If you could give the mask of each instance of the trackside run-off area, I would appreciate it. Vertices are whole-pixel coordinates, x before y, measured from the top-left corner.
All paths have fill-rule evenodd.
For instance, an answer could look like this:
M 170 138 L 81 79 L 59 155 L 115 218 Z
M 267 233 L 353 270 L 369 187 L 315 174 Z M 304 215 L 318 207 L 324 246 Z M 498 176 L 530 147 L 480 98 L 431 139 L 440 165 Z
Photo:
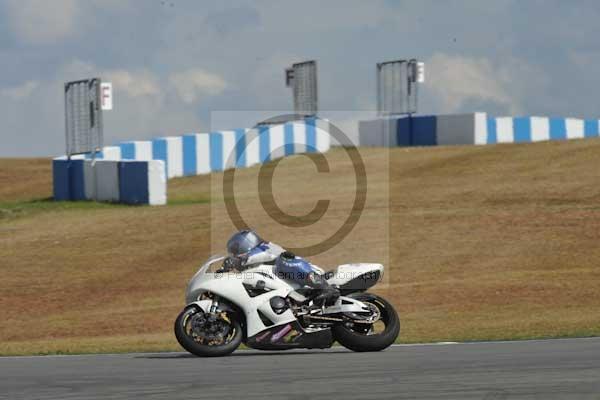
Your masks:
M 389 283 L 374 290 L 393 302 L 402 319 L 401 342 L 464 341 L 600 336 L 600 245 L 600 139 L 529 144 L 422 148 L 360 149 L 369 171 L 388 168 L 390 180 L 370 180 L 369 193 L 375 197 L 384 184 L 390 187 L 390 264 L 385 266 Z M 0 159 L 0 355 L 89 353 L 93 352 L 180 351 L 172 332 L 172 323 L 182 306 L 183 287 L 198 266 L 210 255 L 210 203 L 222 200 L 211 197 L 210 175 L 170 180 L 167 207 L 135 207 L 87 202 L 65 203 L 51 201 L 51 163 L 49 159 Z M 293 186 L 295 192 L 277 193 L 277 204 L 302 211 L 311 210 L 317 199 L 336 197 L 335 185 L 352 184 L 352 168 L 333 185 L 321 182 L 312 162 L 305 157 L 294 156 L 281 162 L 275 175 L 278 184 Z M 376 258 L 380 248 L 377 231 L 364 231 L 359 234 L 372 244 L 372 254 L 356 254 L 353 248 L 346 249 L 347 260 L 316 256 L 310 260 L 328 269 L 349 260 Z M 242 195 L 256 191 L 257 166 L 236 172 Z M 334 149 L 327 155 L 334 163 L 349 163 L 342 149 Z M 378 210 L 366 208 L 361 218 L 375 218 Z M 267 225 L 257 228 L 259 232 L 269 231 Z

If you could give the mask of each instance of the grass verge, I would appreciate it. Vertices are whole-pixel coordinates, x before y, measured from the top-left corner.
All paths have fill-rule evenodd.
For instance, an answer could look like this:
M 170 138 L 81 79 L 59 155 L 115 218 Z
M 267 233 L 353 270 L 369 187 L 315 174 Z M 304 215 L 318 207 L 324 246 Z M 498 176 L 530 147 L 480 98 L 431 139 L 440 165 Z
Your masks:
M 518 145 L 392 149 L 387 157 L 382 149 L 364 149 L 363 154 L 370 176 L 370 197 L 355 238 L 334 252 L 310 259 L 327 268 L 346 261 L 377 260 L 383 250 L 391 251 L 386 282 L 374 290 L 392 301 L 402 317 L 401 343 L 600 336 L 600 194 L 600 140 L 584 140 Z M 230 230 L 215 228 L 210 208 L 220 202 L 211 188 L 223 175 L 176 179 L 169 182 L 169 205 L 162 207 L 131 207 L 90 202 L 56 203 L 48 200 L 51 194 L 50 160 L 0 160 L 0 330 L 0 354 L 66 354 L 96 352 L 154 351 L 179 350 L 171 331 L 173 321 L 182 306 L 184 285 L 202 261 L 211 253 L 211 241 L 223 244 Z M 277 192 L 277 203 L 300 214 L 322 198 L 332 198 L 331 212 L 344 202 L 342 187 L 353 182 L 352 168 L 345 164 L 343 151 L 333 150 L 330 155 L 340 170 L 334 185 L 323 183 L 310 160 L 299 156 L 282 162 L 275 175 L 275 184 L 295 191 Z M 256 193 L 256 168 L 239 171 L 239 197 L 245 200 Z M 382 192 L 389 192 L 389 241 L 369 224 L 381 215 Z M 289 242 L 293 240 L 266 223 L 257 227 L 261 234 L 276 241 Z M 389 182 L 376 173 L 389 168 Z

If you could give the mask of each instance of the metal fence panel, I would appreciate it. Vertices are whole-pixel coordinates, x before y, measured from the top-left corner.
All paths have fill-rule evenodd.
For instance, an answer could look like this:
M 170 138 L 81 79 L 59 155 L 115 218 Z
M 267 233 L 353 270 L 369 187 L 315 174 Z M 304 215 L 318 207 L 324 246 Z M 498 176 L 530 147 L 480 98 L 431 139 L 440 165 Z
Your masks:
M 313 116 L 317 114 L 318 108 L 317 79 L 317 70 L 316 61 L 306 61 L 308 62 L 297 63 L 292 66 L 293 70 L 292 83 L 293 87 L 294 109 L 295 113 L 303 115 Z
M 411 114 L 417 112 L 417 60 L 399 60 L 380 63 L 377 64 L 377 106 L 379 115 L 384 115 Z
M 100 99 L 100 84 L 101 82 L 99 78 L 89 79 L 69 82 L 65 84 L 65 120 L 66 142 L 66 151 L 68 156 L 85 153 L 92 153 L 103 146 L 103 128 L 102 113 Z

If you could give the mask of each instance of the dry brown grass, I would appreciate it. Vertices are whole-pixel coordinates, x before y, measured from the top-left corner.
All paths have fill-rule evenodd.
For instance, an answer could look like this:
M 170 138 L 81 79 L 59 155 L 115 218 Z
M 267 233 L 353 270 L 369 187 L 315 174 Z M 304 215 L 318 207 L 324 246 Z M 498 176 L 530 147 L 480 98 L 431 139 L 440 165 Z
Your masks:
M 389 152 L 390 182 L 386 178 L 388 151 L 372 148 L 362 151 L 370 177 L 368 205 L 354 233 L 338 247 L 312 259 L 327 267 L 346 261 L 387 259 L 387 232 L 380 231 L 382 222 L 390 221 L 387 284 L 376 289 L 394 302 L 403 320 L 402 342 L 600 335 L 600 140 L 584 140 L 520 145 L 394 149 Z M 216 222 L 222 214 L 220 174 L 173 180 L 169 184 L 169 207 L 134 207 L 104 206 L 66 207 L 47 204 L 35 212 L 26 211 L 0 219 L 0 354 L 55 353 L 178 349 L 171 332 L 173 320 L 181 307 L 186 281 L 211 250 L 211 243 L 222 243 L 232 228 L 226 224 L 211 227 L 211 207 Z M 331 216 L 325 218 L 317 231 L 324 231 L 338 224 L 350 202 L 346 187 L 352 184 L 352 167 L 340 149 L 330 152 L 337 178 L 333 182 L 315 172 L 314 166 L 302 156 L 284 160 L 275 172 L 275 188 L 294 188 L 277 192 L 276 198 L 282 209 L 301 215 L 311 209 L 316 199 L 331 198 Z M 48 197 L 50 190 L 49 160 L 36 160 L 37 168 L 27 166 L 24 160 L 0 160 L 0 209 L 12 202 Z M 246 211 L 260 213 L 255 198 L 257 167 L 238 172 L 236 198 L 242 199 Z M 285 243 L 293 239 L 287 231 L 255 217 L 258 230 L 268 238 Z M 391 199 L 389 210 L 384 206 L 388 189 Z M 297 240 L 309 235 L 305 231 Z
M 45 158 L 28 159 L 26 158 L 0 158 L 0 202 L 25 200 L 47 198 L 52 196 L 52 166 L 51 161 Z

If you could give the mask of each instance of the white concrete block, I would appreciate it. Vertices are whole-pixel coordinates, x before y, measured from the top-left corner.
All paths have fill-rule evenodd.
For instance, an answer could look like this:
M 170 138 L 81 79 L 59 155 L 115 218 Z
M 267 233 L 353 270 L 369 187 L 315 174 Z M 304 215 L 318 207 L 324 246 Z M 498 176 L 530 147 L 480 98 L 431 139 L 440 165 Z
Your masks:
M 306 151 L 306 128 L 305 124 L 297 122 L 292 123 L 293 127 L 294 154 L 305 153 Z
M 148 162 L 148 196 L 150 205 L 163 205 L 167 203 L 167 183 L 165 177 L 165 163 L 161 160 L 152 160 Z
M 79 154 L 75 155 L 72 155 L 71 158 L 72 160 L 87 159 L 86 154 Z M 55 157 L 52 159 L 57 160 L 66 160 L 69 158 L 66 156 L 58 156 L 60 157 Z
M 183 151 L 182 136 L 169 136 L 167 137 L 162 137 L 157 139 L 162 139 L 166 141 L 166 146 L 167 158 L 166 163 L 167 171 L 167 177 L 170 178 L 179 177 L 183 176 Z
M 488 134 L 488 126 L 487 122 L 488 120 L 487 113 L 483 112 L 476 112 L 475 115 L 475 144 L 480 145 L 487 144 Z
M 106 146 L 102 148 L 102 160 L 120 160 L 121 158 L 121 148 L 118 146 Z
M 135 141 L 134 144 L 135 144 L 136 158 L 134 159 L 141 161 L 145 161 L 152 160 L 152 142 L 150 141 Z
M 210 138 L 209 134 L 205 133 L 200 133 L 195 135 L 196 139 L 196 174 L 207 174 L 211 172 L 210 163 Z
M 235 168 L 236 164 L 236 138 L 235 131 L 221 131 L 220 133 L 222 137 L 223 151 L 222 157 L 223 161 L 223 169 Z
M 316 145 L 318 152 L 325 153 L 330 149 L 331 145 L 330 124 L 329 120 L 321 119 L 316 119 L 316 133 L 317 137 L 316 140 L 317 145 Z
M 550 139 L 550 135 L 549 120 L 547 117 L 530 117 L 531 131 L 531 142 L 545 141 Z
M 273 125 L 269 127 L 269 143 L 270 159 L 272 160 L 283 157 L 285 154 L 285 150 L 284 146 L 285 142 L 285 129 L 283 124 L 279 124 L 277 125 Z
M 513 117 L 497 117 L 496 120 L 497 142 L 500 143 L 514 143 L 514 138 Z
M 260 163 L 260 154 L 259 133 L 258 129 L 249 129 L 246 134 L 246 162 L 247 166 L 251 166 Z
M 566 127 L 567 139 L 576 139 L 584 137 L 584 121 L 580 119 L 570 118 L 566 118 Z

